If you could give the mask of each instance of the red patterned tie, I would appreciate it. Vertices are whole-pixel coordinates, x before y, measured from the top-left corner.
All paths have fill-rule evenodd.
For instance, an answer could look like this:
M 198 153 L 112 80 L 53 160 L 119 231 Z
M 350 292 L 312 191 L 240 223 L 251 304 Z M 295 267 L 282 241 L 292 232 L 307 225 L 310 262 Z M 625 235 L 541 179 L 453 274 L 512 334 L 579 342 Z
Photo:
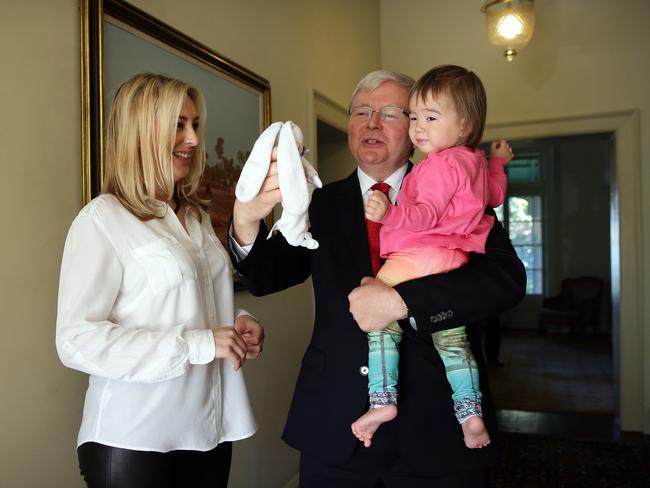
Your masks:
M 381 267 L 383 261 L 380 256 L 380 231 L 382 224 L 373 222 L 369 220 L 366 220 L 367 233 L 369 245 L 373 276 L 375 276 Z M 387 183 L 381 182 L 375 184 L 370 188 L 373 190 L 379 190 L 387 196 L 390 187 Z

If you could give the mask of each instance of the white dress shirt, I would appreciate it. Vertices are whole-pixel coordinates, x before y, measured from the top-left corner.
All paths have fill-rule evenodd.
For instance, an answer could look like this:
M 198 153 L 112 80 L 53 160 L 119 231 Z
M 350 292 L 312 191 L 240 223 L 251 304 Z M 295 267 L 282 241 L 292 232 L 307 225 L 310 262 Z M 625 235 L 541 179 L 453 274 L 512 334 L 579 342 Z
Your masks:
M 186 231 L 170 207 L 163 208 L 164 218 L 141 221 L 124 208 L 113 195 L 101 195 L 82 209 L 70 228 L 63 253 L 59 292 L 56 343 L 60 358 L 66 366 L 88 373 L 90 377 L 77 445 L 91 441 L 120 448 L 165 452 L 178 449 L 207 451 L 221 442 L 250 437 L 256 429 L 241 370 L 236 372 L 229 361 L 215 358 L 215 345 L 211 328 L 232 325 L 236 316 L 233 304 L 232 268 L 228 256 L 212 229 L 209 216 L 202 210 L 200 221 L 195 211 L 187 211 Z
M 408 165 L 404 164 L 387 178 L 383 182 L 389 185 L 389 189 L 388 196 L 392 204 L 396 204 L 397 195 L 407 171 Z M 359 180 L 364 206 L 365 207 L 372 192 L 371 187 L 378 182 L 369 176 L 359 167 L 357 169 L 357 175 Z

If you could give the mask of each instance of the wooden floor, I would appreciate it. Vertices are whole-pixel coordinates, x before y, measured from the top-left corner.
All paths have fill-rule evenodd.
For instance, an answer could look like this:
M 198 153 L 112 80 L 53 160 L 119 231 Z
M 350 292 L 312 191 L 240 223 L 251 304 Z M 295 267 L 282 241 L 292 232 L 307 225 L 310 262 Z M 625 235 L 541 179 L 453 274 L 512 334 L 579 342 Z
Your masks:
M 509 410 L 502 409 L 497 411 L 499 430 L 503 432 L 534 434 L 570 439 L 604 441 L 614 441 L 619 440 L 621 436 L 616 417 L 610 414 L 562 413 Z
M 609 336 L 586 334 L 580 335 L 558 334 L 542 334 L 535 331 L 511 330 L 505 329 L 501 334 L 500 358 L 504 367 L 491 367 L 489 371 L 490 384 L 496 407 L 500 409 L 553 412 L 594 413 L 612 415 L 616 413 L 615 406 L 611 344 Z
M 504 330 L 501 335 L 502 342 L 500 356 L 503 367 L 491 366 L 489 371 L 491 388 L 497 410 L 500 431 L 508 432 L 535 434 L 574 439 L 604 441 L 628 441 L 637 442 L 649 437 L 631 434 L 621 434 L 615 409 L 614 390 L 612 371 L 611 343 L 608 337 L 591 335 L 573 336 L 562 334 L 542 334 L 532 331 L 513 331 Z

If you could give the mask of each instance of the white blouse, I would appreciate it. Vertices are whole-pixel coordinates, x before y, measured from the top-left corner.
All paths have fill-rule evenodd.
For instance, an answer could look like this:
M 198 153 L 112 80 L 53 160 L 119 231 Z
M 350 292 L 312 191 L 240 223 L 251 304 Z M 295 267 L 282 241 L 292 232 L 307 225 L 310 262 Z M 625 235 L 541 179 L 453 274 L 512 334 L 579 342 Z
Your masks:
M 186 231 L 172 210 L 167 206 L 164 218 L 141 221 L 124 208 L 113 195 L 101 195 L 82 209 L 69 230 L 63 255 L 59 289 L 56 346 L 63 364 L 90 374 L 77 446 L 89 441 L 129 449 L 165 452 L 176 449 L 207 451 L 221 442 L 250 437 L 256 429 L 241 370 L 236 372 L 229 361 L 215 358 L 215 346 L 211 328 L 232 325 L 235 319 L 231 265 L 227 253 L 214 233 L 208 215 L 201 210 L 201 221 L 193 210 L 186 213 Z

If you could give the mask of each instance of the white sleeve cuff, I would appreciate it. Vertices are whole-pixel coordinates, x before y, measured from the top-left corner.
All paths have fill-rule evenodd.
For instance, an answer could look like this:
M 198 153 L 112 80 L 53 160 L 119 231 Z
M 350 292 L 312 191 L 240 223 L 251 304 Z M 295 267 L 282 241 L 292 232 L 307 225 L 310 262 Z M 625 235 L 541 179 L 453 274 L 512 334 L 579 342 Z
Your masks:
M 233 253 L 237 263 L 241 262 L 246 258 L 253 246 L 253 244 L 242 246 L 236 241 L 232 235 L 232 225 L 229 230 L 228 238 L 229 242 L 230 248 Z
M 198 365 L 202 364 L 206 364 L 214 360 L 216 353 L 214 338 L 212 331 L 210 330 L 200 329 L 202 330 L 188 330 L 183 333 L 183 337 L 188 347 L 188 355 L 189 363 Z
M 236 319 L 243 315 L 247 315 L 253 318 L 253 319 L 257 321 L 257 318 L 252 314 L 244 309 L 238 308 L 236 311 L 235 315 L 235 319 Z

